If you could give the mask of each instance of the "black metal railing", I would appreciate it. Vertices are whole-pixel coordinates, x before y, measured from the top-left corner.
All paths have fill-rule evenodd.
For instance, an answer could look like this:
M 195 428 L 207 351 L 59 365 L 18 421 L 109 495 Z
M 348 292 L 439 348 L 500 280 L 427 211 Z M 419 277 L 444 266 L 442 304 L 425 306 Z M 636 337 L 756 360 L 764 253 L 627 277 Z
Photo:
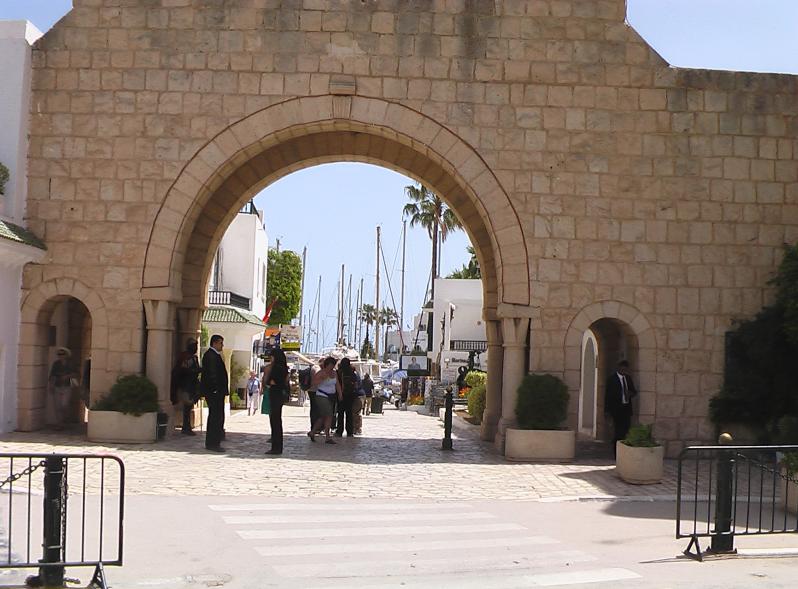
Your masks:
M 211 305 L 227 305 L 232 306 L 246 310 L 250 310 L 250 299 L 248 298 L 230 291 L 220 291 L 212 290 L 208 292 L 208 303 Z
M 94 567 L 94 575 L 89 585 L 107 588 L 104 566 L 122 566 L 125 474 L 124 463 L 117 456 L 93 454 L 28 454 L 0 453 L 0 569 L 38 569 L 39 574 L 28 579 L 30 586 L 63 586 L 66 567 Z M 40 546 L 42 555 L 35 555 L 35 549 Z
M 783 467 L 784 455 L 798 452 L 798 446 L 745 446 L 721 445 L 688 447 L 681 452 L 678 461 L 676 532 L 676 539 L 689 538 L 690 542 L 684 554 L 701 560 L 703 555 L 699 538 L 709 538 L 710 544 L 707 553 L 733 553 L 735 537 L 798 532 L 798 476 Z
M 473 351 L 482 352 L 487 350 L 487 342 L 483 340 L 450 340 L 450 351 Z

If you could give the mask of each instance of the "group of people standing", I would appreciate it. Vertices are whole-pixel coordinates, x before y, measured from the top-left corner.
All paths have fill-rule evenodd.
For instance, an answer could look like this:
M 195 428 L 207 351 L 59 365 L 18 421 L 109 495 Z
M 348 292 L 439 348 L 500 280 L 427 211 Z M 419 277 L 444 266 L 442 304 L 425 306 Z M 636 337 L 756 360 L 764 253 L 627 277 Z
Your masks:
M 362 433 L 362 411 L 366 411 L 375 386 L 368 373 L 362 380 L 346 357 L 338 362 L 332 357 L 327 357 L 312 367 L 308 394 L 310 401 L 310 429 L 307 434 L 313 443 L 318 435 L 324 435 L 326 443 L 335 444 L 333 437 L 352 436 Z M 191 410 L 200 397 L 204 397 L 208 408 L 205 448 L 214 452 L 225 452 L 221 444 L 224 438 L 224 401 L 229 392 L 229 378 L 223 357 L 224 339 L 221 335 L 212 335 L 209 342 L 210 346 L 203 356 L 201 366 L 197 358 L 198 342 L 193 339 L 188 340 L 186 348 L 178 357 L 172 372 L 172 402 L 182 410 L 182 434 L 195 435 L 191 426 Z M 285 353 L 277 347 L 272 353 L 272 361 L 264 367 L 261 380 L 252 372 L 247 383 L 248 415 L 258 413 L 261 394 L 268 394 L 268 410 L 271 432 L 269 455 L 280 455 L 283 451 L 282 407 L 288 401 L 290 392 L 290 374 Z

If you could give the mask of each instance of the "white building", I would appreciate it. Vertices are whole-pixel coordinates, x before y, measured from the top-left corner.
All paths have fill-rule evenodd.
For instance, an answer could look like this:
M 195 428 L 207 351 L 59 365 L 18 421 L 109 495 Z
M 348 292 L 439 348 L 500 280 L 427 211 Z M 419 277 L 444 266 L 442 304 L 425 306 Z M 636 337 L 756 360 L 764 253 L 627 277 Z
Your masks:
M 0 196 L 0 304 L 3 310 L 0 314 L 0 433 L 15 430 L 18 413 L 33 411 L 28 407 L 18 407 L 17 398 L 18 377 L 17 372 L 18 345 L 20 329 L 20 296 L 22 269 L 25 264 L 41 260 L 46 254 L 44 243 L 24 227 L 25 207 L 27 188 L 27 159 L 31 80 L 31 46 L 42 34 L 33 25 L 25 21 L 0 21 L 0 78 L 3 82 L 0 86 L 0 161 L 8 170 L 9 177 Z
M 253 353 L 253 345 L 263 334 L 265 326 L 262 321 L 267 306 L 266 293 L 268 254 L 268 239 L 262 213 L 250 201 L 236 216 L 221 241 L 212 267 L 208 296 L 208 308 L 203 315 L 203 323 L 209 331 L 209 335 L 218 334 L 225 338 L 225 346 L 236 365 L 255 370 L 258 366 L 257 356 Z M 231 382 L 231 386 L 243 387 L 248 374 L 236 383 Z
M 427 326 L 426 319 L 430 314 L 425 310 L 413 317 L 412 323 L 413 327 L 401 331 L 397 330 L 393 330 L 388 333 L 386 350 L 387 354 L 387 359 L 398 361 L 400 353 L 407 353 L 412 351 L 416 348 L 426 352 L 428 350 L 427 339 Z
M 458 367 L 467 365 L 470 351 L 482 352 L 475 357 L 475 367 L 483 370 L 487 369 L 487 341 L 485 325 L 482 318 L 483 302 L 483 289 L 481 280 L 471 279 L 436 279 L 431 328 L 432 346 L 428 354 L 430 361 L 440 367 L 441 380 L 447 382 L 456 380 Z

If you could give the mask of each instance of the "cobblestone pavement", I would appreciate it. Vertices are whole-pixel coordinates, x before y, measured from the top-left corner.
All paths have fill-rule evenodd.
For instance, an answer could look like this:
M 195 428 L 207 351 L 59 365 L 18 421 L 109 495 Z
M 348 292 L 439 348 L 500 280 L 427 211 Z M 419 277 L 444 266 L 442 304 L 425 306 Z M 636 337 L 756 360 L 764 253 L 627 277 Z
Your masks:
M 58 432 L 11 433 L 0 437 L 3 452 L 106 452 L 122 457 L 127 470 L 127 494 L 172 496 L 176 495 L 292 497 L 360 497 L 419 499 L 475 499 L 552 500 L 618 497 L 648 499 L 673 499 L 676 493 L 675 462 L 666 461 L 666 477 L 660 485 L 630 486 L 616 477 L 611 461 L 596 459 L 578 459 L 572 464 L 522 464 L 506 462 L 489 443 L 479 441 L 478 429 L 459 420 L 453 434 L 455 452 L 441 452 L 442 427 L 438 418 L 387 409 L 383 415 L 364 416 L 363 437 L 340 438 L 335 446 L 310 442 L 306 435 L 308 427 L 308 407 L 286 407 L 284 412 L 285 450 L 281 457 L 265 456 L 269 428 L 267 415 L 247 416 L 245 412 L 233 414 L 227 421 L 226 454 L 215 454 L 204 451 L 204 435 L 192 437 L 177 435 L 157 444 L 106 446 L 89 443 L 81 435 Z

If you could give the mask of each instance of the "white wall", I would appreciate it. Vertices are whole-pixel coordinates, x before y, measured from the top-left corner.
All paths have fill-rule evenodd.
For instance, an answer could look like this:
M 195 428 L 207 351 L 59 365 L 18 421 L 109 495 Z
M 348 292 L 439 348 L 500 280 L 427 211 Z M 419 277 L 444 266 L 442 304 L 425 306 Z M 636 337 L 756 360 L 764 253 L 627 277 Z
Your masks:
M 443 342 L 443 351 L 449 351 L 450 340 L 486 340 L 486 332 L 484 323 L 482 319 L 483 295 L 481 280 L 455 279 L 436 279 L 435 284 L 435 298 L 433 302 L 433 345 L 430 357 L 435 362 Z M 446 321 L 445 334 L 442 333 L 441 324 L 442 319 Z M 453 314 L 450 314 L 450 305 L 454 305 Z
M 9 169 L 10 178 L 6 186 L 5 195 L 0 197 L 0 215 L 17 224 L 22 224 L 27 183 L 28 116 L 30 103 L 31 55 L 30 45 L 43 34 L 31 24 L 25 21 L 0 21 L 0 91 L 0 161 Z
M 31 60 L 30 46 L 41 34 L 35 27 L 24 21 L 0 21 L 0 140 L 0 161 L 9 169 L 10 178 L 5 187 L 5 195 L 0 196 L 0 217 L 19 225 L 23 225 L 25 199 L 27 188 L 26 180 L 30 94 Z M 0 434 L 16 429 L 17 412 L 18 348 L 20 324 L 20 296 L 22 268 L 24 264 L 40 257 L 43 252 L 32 247 L 20 245 L 5 239 L 0 239 L 0 363 Z
M 216 290 L 233 292 L 250 299 L 250 311 L 261 319 L 265 312 L 265 292 L 268 245 L 267 235 L 262 222 L 261 214 L 239 213 L 228 228 L 220 244 L 221 258 L 221 282 L 215 286 Z

